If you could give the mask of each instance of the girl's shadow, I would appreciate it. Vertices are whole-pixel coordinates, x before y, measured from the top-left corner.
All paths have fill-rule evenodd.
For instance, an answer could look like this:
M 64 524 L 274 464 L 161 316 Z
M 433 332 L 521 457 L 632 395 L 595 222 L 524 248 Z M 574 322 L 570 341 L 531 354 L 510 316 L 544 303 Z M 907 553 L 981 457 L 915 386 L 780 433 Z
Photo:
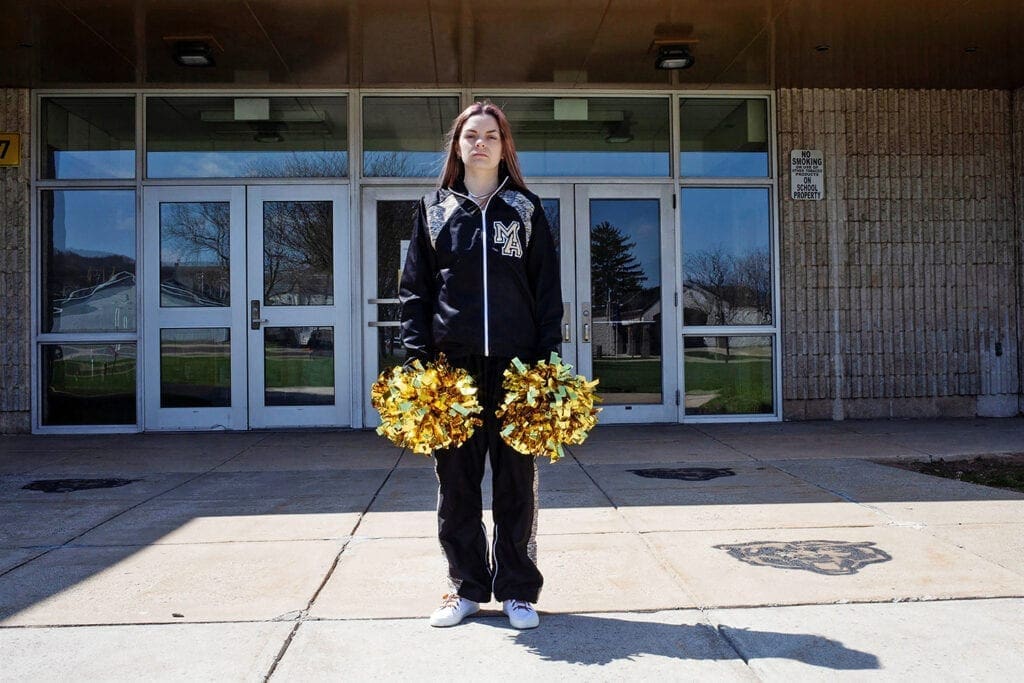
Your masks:
M 651 617 L 659 619 L 672 618 L 672 613 L 637 614 L 634 619 L 581 615 L 543 615 L 541 628 L 516 633 L 515 642 L 544 660 L 587 665 L 603 665 L 619 660 L 633 660 L 642 655 L 651 655 L 669 658 L 701 660 L 748 660 L 760 658 L 785 658 L 820 667 L 837 670 L 864 670 L 881 668 L 876 655 L 848 648 L 840 642 L 819 635 L 768 632 L 722 626 L 717 629 L 709 625 L 685 623 L 686 614 L 678 614 L 679 623 L 646 620 Z

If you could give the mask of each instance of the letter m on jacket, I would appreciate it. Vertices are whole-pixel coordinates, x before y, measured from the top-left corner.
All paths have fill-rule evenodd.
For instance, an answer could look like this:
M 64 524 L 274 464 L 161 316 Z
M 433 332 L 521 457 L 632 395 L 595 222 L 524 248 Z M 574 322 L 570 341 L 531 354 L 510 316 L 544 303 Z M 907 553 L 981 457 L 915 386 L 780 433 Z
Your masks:
M 495 221 L 493 227 L 494 243 L 503 245 L 502 250 L 502 255 L 521 258 L 523 253 L 518 234 L 520 224 L 514 221 L 506 227 L 502 222 Z

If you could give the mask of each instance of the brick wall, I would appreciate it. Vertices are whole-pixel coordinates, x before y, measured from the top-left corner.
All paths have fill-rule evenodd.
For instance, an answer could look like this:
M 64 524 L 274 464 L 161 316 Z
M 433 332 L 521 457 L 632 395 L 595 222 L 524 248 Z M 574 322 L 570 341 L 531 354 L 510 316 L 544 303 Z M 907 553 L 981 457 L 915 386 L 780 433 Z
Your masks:
M 1016 415 L 1020 392 L 1019 317 L 1020 242 L 1015 217 L 1010 91 L 952 91 L 785 89 L 778 92 L 782 271 L 783 415 L 788 419 L 906 416 Z M 825 201 L 789 201 L 789 153 L 794 148 L 823 149 L 826 164 Z
M 1016 235 L 1018 246 L 1017 294 L 1020 305 L 1018 309 L 1018 341 L 1024 344 L 1024 88 L 1019 88 L 1013 94 L 1012 127 L 1013 132 L 1014 174 L 1013 182 L 1014 186 L 1016 225 Z M 1024 352 L 1019 357 L 1019 370 L 1021 382 L 1018 407 L 1020 412 L 1024 413 Z
M 0 132 L 20 132 L 22 164 L 18 167 L 0 167 L 0 278 L 0 387 L 0 433 L 30 431 L 30 314 L 29 235 L 30 215 L 29 124 L 30 120 L 29 91 L 20 89 L 0 89 Z

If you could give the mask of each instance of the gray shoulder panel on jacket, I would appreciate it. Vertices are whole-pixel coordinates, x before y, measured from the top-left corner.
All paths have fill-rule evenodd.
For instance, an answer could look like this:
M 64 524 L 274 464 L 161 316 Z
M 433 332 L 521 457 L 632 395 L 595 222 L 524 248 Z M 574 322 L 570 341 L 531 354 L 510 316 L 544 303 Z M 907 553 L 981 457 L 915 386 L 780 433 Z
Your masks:
M 431 244 L 436 250 L 436 240 L 438 236 L 443 228 L 460 205 L 459 198 L 452 193 L 442 189 L 439 194 L 440 198 L 439 203 L 428 206 L 426 212 L 427 216 L 428 230 Z
M 506 190 L 499 193 L 499 196 L 505 203 L 514 208 L 519 215 L 525 232 L 525 245 L 529 246 L 532 234 L 532 216 L 536 208 L 535 204 L 524 194 L 515 190 Z

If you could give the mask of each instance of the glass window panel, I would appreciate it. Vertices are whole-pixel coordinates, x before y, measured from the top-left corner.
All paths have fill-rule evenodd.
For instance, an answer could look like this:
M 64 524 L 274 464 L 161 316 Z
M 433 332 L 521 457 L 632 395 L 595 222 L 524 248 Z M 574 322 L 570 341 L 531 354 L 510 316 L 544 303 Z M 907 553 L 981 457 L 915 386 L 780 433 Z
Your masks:
M 347 130 L 347 106 L 345 97 L 151 97 L 146 99 L 147 115 L 147 175 L 151 178 L 267 177 L 343 177 L 348 175 Z
M 764 177 L 769 175 L 767 99 L 731 99 L 692 98 L 680 100 L 681 147 L 681 175 L 691 177 Z
M 334 327 L 269 327 L 264 329 L 265 371 L 265 393 L 264 402 L 266 406 L 294 406 L 333 405 L 335 400 L 334 371 Z
M 459 101 L 457 97 L 368 97 L 363 99 L 363 175 L 369 177 L 434 177 L 439 175 L 444 161 L 444 138 L 453 120 L 459 114 Z
M 692 415 L 773 414 L 773 362 L 771 336 L 716 336 L 708 337 L 686 336 L 684 340 L 685 413 Z
M 418 200 L 380 200 L 376 202 L 377 218 L 377 298 L 398 300 L 399 283 L 412 225 L 418 204 Z M 377 321 L 395 325 L 378 328 L 378 368 L 382 371 L 405 362 L 406 353 L 401 341 L 400 329 L 397 324 L 400 319 L 400 304 L 377 304 Z
M 160 329 L 160 375 L 161 407 L 166 408 L 184 407 L 229 407 L 231 403 L 230 369 L 230 328 L 184 328 L 180 329 Z
M 551 235 L 555 246 L 556 254 L 560 255 L 560 199 L 542 198 L 541 203 L 551 231 Z
M 165 202 L 160 204 L 160 307 L 220 307 L 230 305 L 230 204 L 226 202 Z
M 660 211 L 657 199 L 595 199 L 590 201 L 591 239 L 591 282 L 593 375 L 600 380 L 598 391 L 607 404 L 662 403 L 660 243 Z
M 263 203 L 264 248 L 264 304 L 270 306 L 333 305 L 333 203 L 329 201 L 267 201 Z
M 103 98 L 79 97 L 44 98 L 41 103 L 40 119 L 41 131 L 40 176 L 45 179 L 98 179 L 135 177 L 135 99 L 131 97 Z
M 136 327 L 136 223 L 134 190 L 66 190 L 41 192 L 41 234 L 43 307 L 41 322 L 43 332 L 115 332 L 134 331 Z
M 772 321 L 772 286 L 769 189 L 765 188 L 683 188 L 682 195 L 684 325 L 770 325 Z
M 665 98 L 567 98 L 533 97 L 510 98 L 494 97 L 493 101 L 503 108 L 511 123 L 522 171 L 526 177 L 589 176 L 665 177 L 670 173 L 670 138 L 669 101 Z
M 41 423 L 47 426 L 70 425 L 136 425 L 136 344 L 119 342 L 96 344 L 48 344 L 41 347 L 43 393 Z

